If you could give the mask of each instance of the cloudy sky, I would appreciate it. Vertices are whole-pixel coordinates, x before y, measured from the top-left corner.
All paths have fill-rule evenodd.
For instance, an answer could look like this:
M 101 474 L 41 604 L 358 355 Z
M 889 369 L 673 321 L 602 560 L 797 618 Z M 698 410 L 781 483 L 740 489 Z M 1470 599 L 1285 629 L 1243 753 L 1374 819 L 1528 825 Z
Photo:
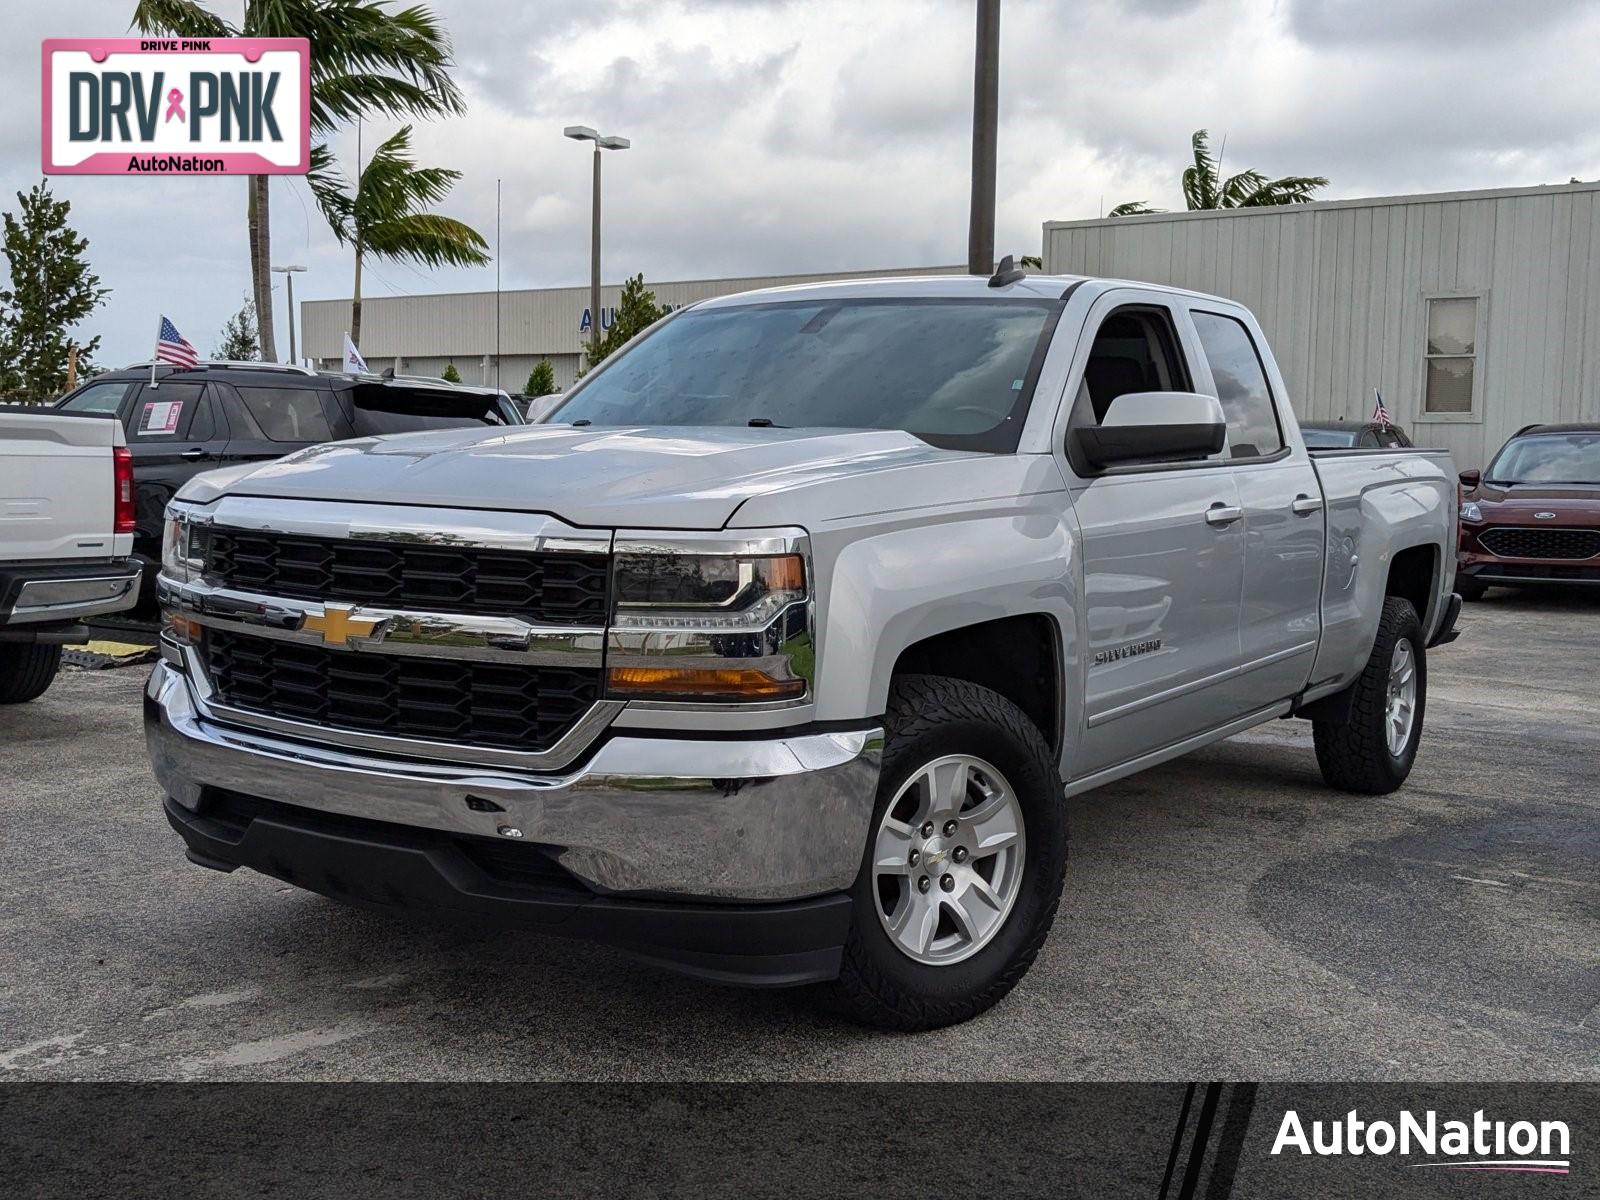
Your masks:
M 559 131 L 574 122 L 633 138 L 634 149 L 606 156 L 606 280 L 641 271 L 651 280 L 964 262 L 974 3 L 952 0 L 429 0 L 450 31 L 470 109 L 464 117 L 425 126 L 417 138 L 421 160 L 465 172 L 444 210 L 494 236 L 496 179 L 502 180 L 504 286 L 571 285 L 587 281 L 589 156 Z M 1562 182 L 1600 177 L 1600 90 L 1593 88 L 1593 48 L 1600 43 L 1600 3 L 1587 0 L 1004 0 L 1002 22 L 998 252 L 1038 253 L 1044 220 L 1092 217 L 1124 199 L 1181 208 L 1177 179 L 1193 128 L 1227 139 L 1225 168 L 1330 176 L 1329 198 Z M 248 288 L 242 179 L 136 179 L 56 177 L 111 297 L 85 329 L 105 336 L 100 361 L 113 364 L 148 356 L 157 312 L 166 312 L 205 354 Z M 133 0 L 9 0 L 0 71 L 24 98 L 0 109 L 0 204 L 39 180 L 38 41 L 47 36 L 124 36 Z M 326 231 L 300 179 L 273 181 L 273 261 L 304 263 L 296 299 L 348 296 L 353 263 Z M 367 295 L 491 288 L 495 269 L 432 272 L 380 262 L 366 271 Z M 213 0 L 214 9 L 237 20 L 242 0 Z M 368 147 L 395 127 L 383 122 L 366 130 Z M 334 148 L 353 162 L 354 135 L 344 135 Z

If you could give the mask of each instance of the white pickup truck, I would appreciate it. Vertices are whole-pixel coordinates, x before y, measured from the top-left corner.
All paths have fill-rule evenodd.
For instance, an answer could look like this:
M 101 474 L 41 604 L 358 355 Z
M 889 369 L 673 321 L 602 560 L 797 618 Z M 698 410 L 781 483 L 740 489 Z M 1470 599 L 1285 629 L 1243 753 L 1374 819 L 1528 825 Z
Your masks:
M 95 417 L 11 407 L 0 409 L 0 704 L 26 702 L 46 692 L 59 669 L 62 643 L 86 639 L 84 619 L 130 608 L 137 600 L 139 565 L 131 559 L 134 522 L 132 464 L 120 424 Z
M 1266 341 L 1250 312 L 1224 299 L 1121 281 L 1034 277 L 1003 269 L 995 278 L 917 278 L 811 285 L 716 299 L 673 313 L 585 378 L 541 425 L 508 431 L 452 431 L 345 442 L 190 481 L 170 508 L 160 592 L 168 616 L 162 658 L 146 692 L 146 735 L 168 815 L 195 863 L 228 872 L 242 865 L 338 898 L 597 938 L 706 977 L 766 985 L 829 982 L 849 1013 L 877 1025 L 926 1029 L 980 1013 L 1020 980 L 1052 925 L 1066 867 L 1068 798 L 1265 721 L 1310 718 L 1324 778 L 1355 794 L 1393 791 L 1410 773 L 1423 728 L 1427 648 L 1453 636 L 1456 479 L 1447 454 L 1404 449 L 1308 454 Z

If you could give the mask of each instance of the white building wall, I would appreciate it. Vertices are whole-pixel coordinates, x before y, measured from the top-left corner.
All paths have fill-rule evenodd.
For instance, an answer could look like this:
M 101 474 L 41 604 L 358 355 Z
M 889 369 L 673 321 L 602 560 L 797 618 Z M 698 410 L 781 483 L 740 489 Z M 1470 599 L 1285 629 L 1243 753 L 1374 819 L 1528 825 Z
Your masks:
M 1373 387 L 1381 389 L 1389 410 L 1419 444 L 1448 447 L 1461 467 L 1481 465 L 1518 427 L 1540 421 L 1600 421 L 1600 184 L 1328 202 L 1272 209 L 1173 214 L 1045 224 L 1044 253 L 1046 271 L 1143 280 L 1224 295 L 1251 307 L 1263 325 L 1285 375 L 1294 409 L 1302 419 L 1366 419 L 1373 409 Z M 1464 416 L 1423 413 L 1426 300 L 1441 295 L 1480 295 L 1474 412 Z

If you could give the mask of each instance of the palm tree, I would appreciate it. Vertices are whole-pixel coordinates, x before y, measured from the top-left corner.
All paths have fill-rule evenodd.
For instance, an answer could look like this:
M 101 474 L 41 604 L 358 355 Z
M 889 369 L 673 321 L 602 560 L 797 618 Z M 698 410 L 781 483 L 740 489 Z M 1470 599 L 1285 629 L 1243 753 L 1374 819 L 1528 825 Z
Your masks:
M 445 198 L 462 174 L 454 169 L 417 167 L 411 153 L 412 126 L 405 126 L 381 144 L 361 170 L 354 196 L 326 185 L 331 176 L 331 163 L 318 197 L 339 241 L 352 244 L 356 255 L 350 329 L 351 339 L 359 345 L 362 308 L 362 271 L 365 256 L 415 261 L 431 267 L 482 265 L 490 261 L 487 241 L 466 223 L 423 210 Z
M 1261 171 L 1247 170 L 1224 179 L 1220 173 L 1220 163 L 1210 154 L 1208 130 L 1200 129 L 1192 135 L 1193 164 L 1182 173 L 1182 186 L 1187 209 L 1191 211 L 1230 208 L 1257 207 L 1304 203 L 1313 199 L 1315 192 L 1330 183 L 1326 177 L 1290 176 L 1269 180 Z M 1108 215 L 1114 217 L 1161 212 L 1141 201 L 1121 204 L 1112 209 Z
M 372 112 L 397 117 L 457 114 L 464 111 L 464 99 L 449 73 L 453 63 L 448 35 L 429 9 L 419 4 L 392 12 L 392 0 L 245 0 L 243 21 L 236 28 L 197 0 L 136 0 L 133 22 L 143 33 L 190 37 L 306 37 L 311 42 L 311 130 L 322 139 L 340 125 Z M 260 348 L 264 359 L 276 360 L 271 301 L 269 176 L 251 176 L 248 181 L 247 225 L 254 301 L 259 321 Z M 326 145 L 314 146 L 309 182 L 325 214 L 337 213 L 336 183 Z

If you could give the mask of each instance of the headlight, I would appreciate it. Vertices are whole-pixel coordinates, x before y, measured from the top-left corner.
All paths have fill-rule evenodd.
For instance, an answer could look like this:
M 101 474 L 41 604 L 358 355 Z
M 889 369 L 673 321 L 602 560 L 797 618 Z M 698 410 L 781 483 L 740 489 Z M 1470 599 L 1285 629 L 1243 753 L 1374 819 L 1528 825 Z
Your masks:
M 166 513 L 163 535 L 161 577 L 175 583 L 184 583 L 199 579 L 204 569 L 210 534 L 209 525 L 194 522 L 181 510 L 169 507 Z M 178 644 L 191 644 L 199 639 L 199 626 L 182 613 L 163 605 L 163 631 L 166 638 Z
M 177 582 L 187 582 L 193 579 L 198 579 L 204 568 L 210 533 L 209 526 L 192 521 L 186 513 L 179 509 L 169 507 L 166 512 L 162 550 L 162 574 Z
M 1462 521 L 1478 523 L 1484 520 L 1479 503 L 1474 501 L 1467 501 L 1460 504 L 1459 516 Z
M 708 539 L 666 536 L 648 541 L 619 538 L 613 566 L 613 608 L 607 653 L 607 688 L 613 697 L 695 702 L 794 702 L 807 696 L 813 663 L 808 560 L 804 533 L 787 531 L 774 535 Z

